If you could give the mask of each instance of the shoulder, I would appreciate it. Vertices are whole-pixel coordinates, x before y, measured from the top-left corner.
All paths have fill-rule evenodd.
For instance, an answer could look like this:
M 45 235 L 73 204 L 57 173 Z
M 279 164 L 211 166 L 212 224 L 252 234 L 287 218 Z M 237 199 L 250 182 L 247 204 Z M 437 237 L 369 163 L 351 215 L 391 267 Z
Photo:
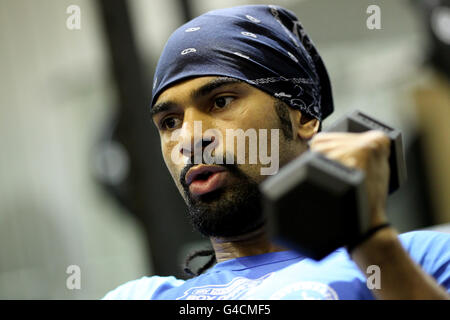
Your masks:
M 438 264 L 450 264 L 450 233 L 427 230 L 420 230 L 418 231 L 412 231 L 405 233 L 399 235 L 399 239 L 405 249 L 416 262 L 426 268 Z
M 399 238 L 406 250 L 409 251 L 423 253 L 428 253 L 436 251 L 448 250 L 450 246 L 450 233 L 428 230 L 421 230 L 417 231 L 412 231 L 404 233 L 399 235 Z
M 145 276 L 142 278 L 126 282 L 115 289 L 107 293 L 101 300 L 147 300 L 152 299 L 152 297 L 157 290 L 166 289 L 178 286 L 185 282 L 183 280 L 179 280 L 172 276 L 167 276 L 163 277 L 159 276 L 153 276 L 149 277 Z
M 435 278 L 438 282 L 441 285 L 450 291 L 450 233 L 445 232 L 424 230 L 422 231 L 412 231 L 399 235 L 399 238 L 405 249 L 409 254 L 413 260 L 421 266 L 423 270 Z
M 433 275 L 448 275 L 450 280 L 450 233 L 438 231 L 426 230 L 419 230 L 415 231 L 410 231 L 398 235 L 398 239 L 409 256 L 427 272 Z M 327 266 L 334 268 L 337 266 L 341 266 L 345 269 L 349 268 L 358 268 L 345 249 L 340 248 L 335 252 L 325 259 L 321 263 Z

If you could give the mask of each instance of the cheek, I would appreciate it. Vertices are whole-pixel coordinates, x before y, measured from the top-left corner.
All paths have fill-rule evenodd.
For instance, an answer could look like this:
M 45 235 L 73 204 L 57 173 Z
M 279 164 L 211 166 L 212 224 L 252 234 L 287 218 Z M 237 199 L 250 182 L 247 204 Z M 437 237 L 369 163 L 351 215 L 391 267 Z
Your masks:
M 231 121 L 223 121 L 217 123 L 217 127 L 238 130 L 242 130 L 240 134 L 245 133 L 253 138 L 245 137 L 245 158 L 244 163 L 237 163 L 240 170 L 255 182 L 260 183 L 268 176 L 261 174 L 261 167 L 270 167 L 272 163 L 277 163 L 282 159 L 279 159 L 282 146 L 283 142 L 281 138 L 282 134 L 279 128 L 279 123 L 277 115 L 273 115 L 273 107 L 269 106 L 264 107 L 260 105 L 255 104 L 238 111 Z M 236 161 L 238 155 L 242 149 L 238 151 L 238 142 L 236 137 L 227 136 L 225 130 L 221 130 L 223 137 L 223 146 L 227 152 L 234 154 Z M 272 146 L 277 148 L 277 152 L 274 151 L 272 158 Z M 278 135 L 272 133 L 273 129 L 278 130 Z M 254 147 L 249 147 L 251 142 Z M 241 138 L 241 146 L 244 139 Z M 260 150 L 263 144 L 264 150 Z
M 178 187 L 179 181 L 179 176 L 183 166 L 181 163 L 177 163 L 176 160 L 178 159 L 173 159 L 172 153 L 177 144 L 175 143 L 162 143 L 161 146 L 162 155 L 167 168 L 173 179 L 177 185 Z
M 254 182 L 258 184 L 262 182 L 267 176 L 263 175 L 261 175 L 261 166 L 260 164 L 252 165 L 248 164 L 244 164 L 246 165 L 238 165 L 240 170 L 248 177 Z
M 263 128 L 272 128 L 276 122 L 271 113 L 271 110 L 266 108 L 260 108 L 258 106 L 250 108 L 246 108 L 234 119 L 238 119 L 237 123 L 236 121 L 237 126 L 245 130 L 245 129 L 252 128 L 256 129 Z

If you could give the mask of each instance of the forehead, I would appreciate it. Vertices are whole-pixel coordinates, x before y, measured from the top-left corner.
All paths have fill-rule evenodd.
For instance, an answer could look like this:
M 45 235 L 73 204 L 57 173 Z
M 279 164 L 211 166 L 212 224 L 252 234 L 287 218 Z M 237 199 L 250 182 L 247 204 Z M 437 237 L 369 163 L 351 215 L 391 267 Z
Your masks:
M 188 94 L 194 90 L 212 81 L 221 78 L 218 76 L 203 76 L 201 77 L 197 77 L 183 80 L 165 89 L 159 96 L 155 103 L 155 105 L 163 101 L 172 100 L 184 94 Z

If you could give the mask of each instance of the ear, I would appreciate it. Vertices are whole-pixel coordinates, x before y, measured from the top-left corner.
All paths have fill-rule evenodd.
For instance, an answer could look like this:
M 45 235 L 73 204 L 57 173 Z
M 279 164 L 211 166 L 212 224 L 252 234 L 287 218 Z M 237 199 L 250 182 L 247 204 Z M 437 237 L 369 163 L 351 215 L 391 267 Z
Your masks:
M 301 140 L 305 141 L 310 139 L 318 132 L 320 124 L 320 121 L 305 114 L 302 114 L 299 110 L 295 110 L 294 116 L 295 120 L 295 127 L 297 135 L 300 139 Z

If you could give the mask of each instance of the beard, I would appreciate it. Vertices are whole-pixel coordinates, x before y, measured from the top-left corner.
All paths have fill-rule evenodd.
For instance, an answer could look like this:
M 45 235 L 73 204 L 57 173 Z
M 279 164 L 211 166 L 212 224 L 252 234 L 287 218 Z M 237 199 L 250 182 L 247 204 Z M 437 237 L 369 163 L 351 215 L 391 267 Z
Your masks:
M 232 237 L 241 235 L 255 230 L 263 225 L 264 221 L 261 200 L 262 199 L 258 184 L 240 170 L 236 164 L 221 164 L 230 174 L 234 178 L 232 184 L 195 198 L 190 194 L 189 187 L 185 182 L 185 176 L 188 170 L 196 164 L 189 164 L 183 170 L 180 176 L 180 180 L 186 197 L 189 218 L 193 227 L 202 234 L 209 237 Z

